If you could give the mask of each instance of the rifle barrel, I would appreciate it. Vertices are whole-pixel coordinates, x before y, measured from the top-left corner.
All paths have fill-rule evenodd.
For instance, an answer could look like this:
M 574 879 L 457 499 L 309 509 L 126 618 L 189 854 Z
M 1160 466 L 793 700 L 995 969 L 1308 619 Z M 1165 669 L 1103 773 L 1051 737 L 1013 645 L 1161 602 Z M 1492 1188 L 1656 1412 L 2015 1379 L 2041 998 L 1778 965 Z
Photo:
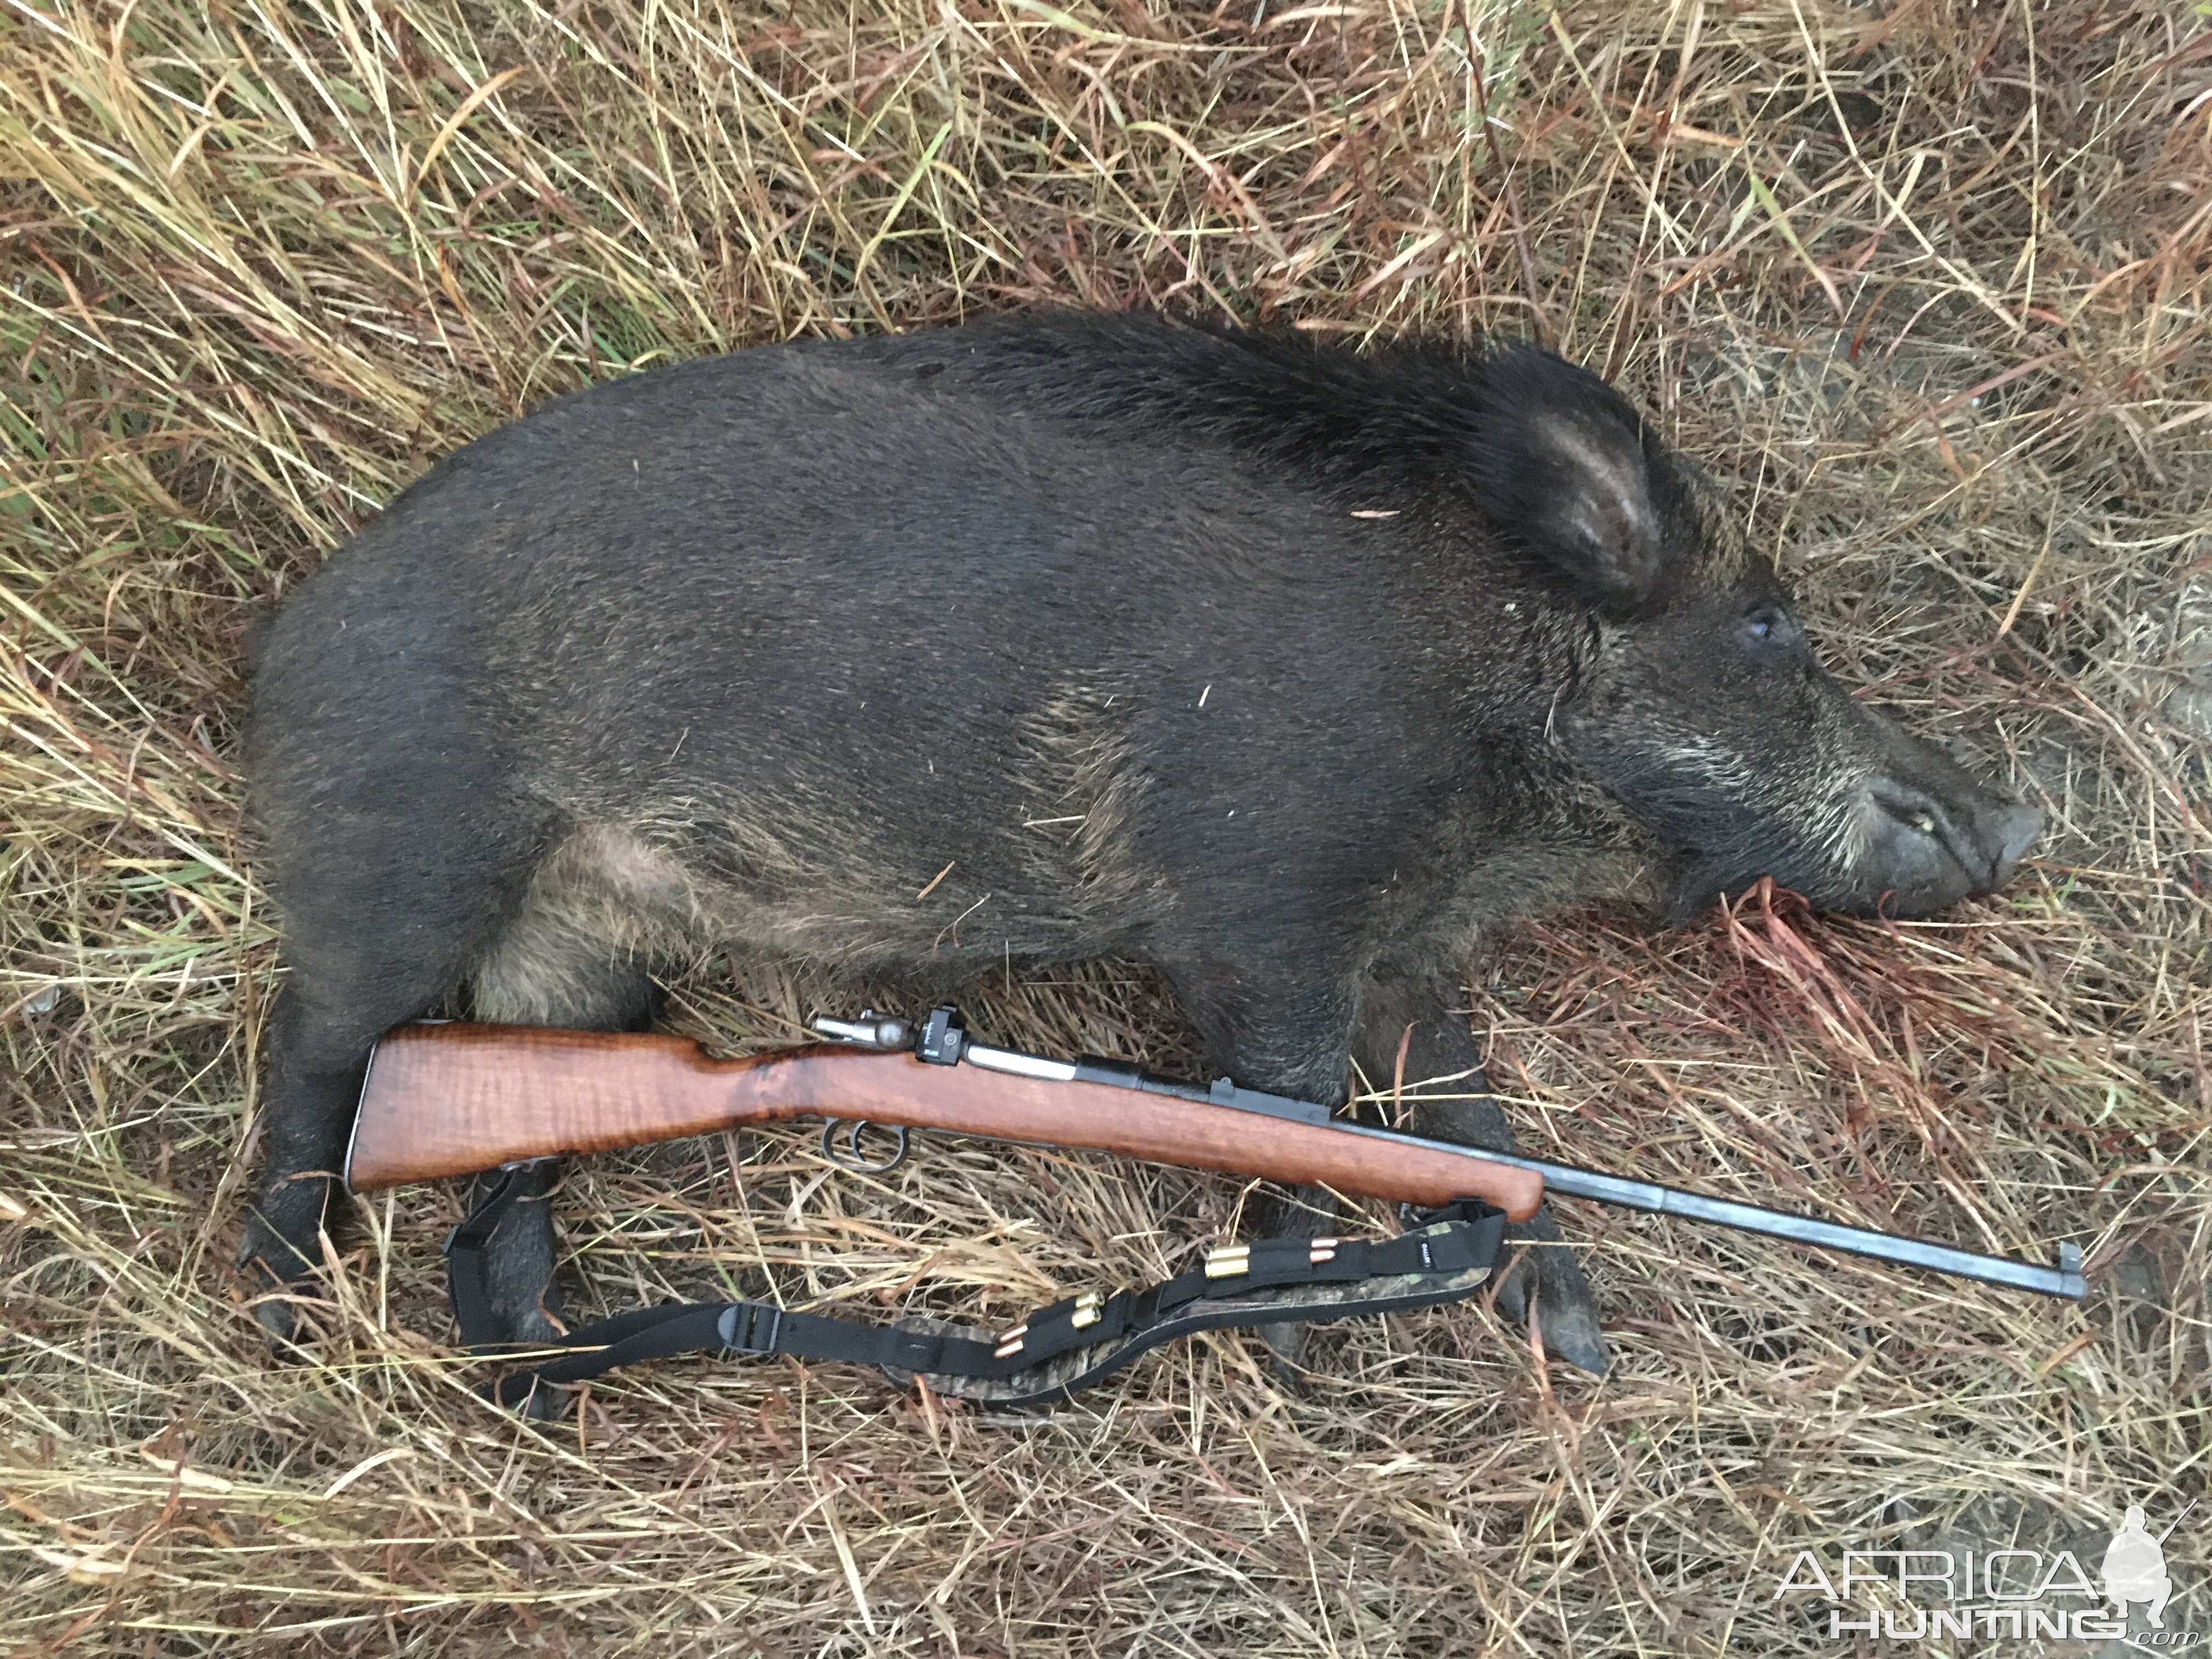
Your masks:
M 2079 1246 L 2061 1243 L 2057 1267 L 1978 1253 L 1693 1193 L 1635 1179 L 1511 1154 L 1483 1151 L 1482 1158 L 1541 1175 L 1547 1190 L 1620 1206 L 1688 1218 L 2065 1298 L 2080 1299 L 2087 1293 Z

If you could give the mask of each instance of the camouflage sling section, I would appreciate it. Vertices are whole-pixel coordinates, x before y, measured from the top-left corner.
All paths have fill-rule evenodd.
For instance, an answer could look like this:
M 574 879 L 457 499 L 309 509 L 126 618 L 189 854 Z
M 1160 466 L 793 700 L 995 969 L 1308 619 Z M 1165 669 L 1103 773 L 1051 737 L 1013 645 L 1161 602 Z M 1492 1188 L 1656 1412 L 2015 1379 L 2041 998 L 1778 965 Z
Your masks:
M 507 1407 L 529 1406 L 539 1387 L 579 1382 L 640 1361 L 696 1353 L 757 1357 L 781 1353 L 802 1359 L 876 1366 L 902 1384 L 919 1376 L 937 1393 L 1006 1407 L 1045 1403 L 1098 1382 L 1159 1344 L 1202 1330 L 1332 1320 L 1423 1308 L 1474 1297 L 1491 1279 L 1503 1241 L 1505 1216 L 1478 1201 L 1463 1201 L 1429 1213 L 1407 1232 L 1391 1239 L 1282 1238 L 1216 1247 L 1201 1267 L 1139 1291 L 1091 1292 L 1055 1303 L 996 1335 L 921 1315 L 878 1327 L 752 1302 L 675 1304 L 633 1310 L 586 1327 L 525 1357 L 486 1387 L 487 1396 Z M 527 1165 L 510 1169 L 447 1241 L 453 1305 L 464 1343 L 489 1358 L 501 1351 L 484 1336 L 494 1328 L 483 1255 L 522 1189 Z

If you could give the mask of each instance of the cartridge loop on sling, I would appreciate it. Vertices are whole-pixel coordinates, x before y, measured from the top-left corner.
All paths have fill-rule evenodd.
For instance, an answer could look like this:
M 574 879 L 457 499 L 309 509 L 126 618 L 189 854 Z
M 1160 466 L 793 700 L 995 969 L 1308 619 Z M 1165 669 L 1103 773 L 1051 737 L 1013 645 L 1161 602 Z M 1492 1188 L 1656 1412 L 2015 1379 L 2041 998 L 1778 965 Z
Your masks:
M 1249 1271 L 1251 1247 L 1248 1243 L 1217 1246 L 1209 1250 L 1205 1260 L 1204 1273 L 1207 1279 L 1220 1279 L 1244 1274 Z

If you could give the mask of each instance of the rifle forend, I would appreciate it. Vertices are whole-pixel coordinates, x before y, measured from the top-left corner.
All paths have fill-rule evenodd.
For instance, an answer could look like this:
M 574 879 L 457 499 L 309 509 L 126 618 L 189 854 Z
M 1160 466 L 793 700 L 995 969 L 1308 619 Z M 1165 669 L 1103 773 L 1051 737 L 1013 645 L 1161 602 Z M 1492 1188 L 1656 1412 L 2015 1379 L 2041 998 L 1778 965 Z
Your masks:
M 477 1171 L 532 1158 L 603 1151 L 749 1125 L 819 1116 L 1105 1152 L 1431 1206 L 1478 1197 L 1517 1221 L 1534 1214 L 1542 1195 L 1542 1176 L 1443 1144 L 1368 1133 L 1276 1109 L 1295 1104 L 1240 1090 L 1166 1091 L 1087 1079 L 1068 1066 L 1069 1079 L 927 1062 L 913 1054 L 826 1044 L 742 1059 L 715 1058 L 686 1038 L 457 1023 L 403 1025 L 385 1036 L 371 1057 L 344 1174 L 355 1192 Z

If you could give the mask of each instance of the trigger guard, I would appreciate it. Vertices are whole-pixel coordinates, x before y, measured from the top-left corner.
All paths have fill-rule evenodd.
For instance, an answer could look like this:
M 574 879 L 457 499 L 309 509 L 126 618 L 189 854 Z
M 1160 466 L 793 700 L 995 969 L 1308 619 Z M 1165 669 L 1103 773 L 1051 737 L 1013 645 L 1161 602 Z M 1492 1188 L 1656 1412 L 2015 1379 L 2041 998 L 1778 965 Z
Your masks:
M 854 1174 L 880 1175 L 896 1169 L 904 1162 L 909 1151 L 908 1131 L 904 1125 L 873 1126 L 866 1119 L 847 1120 L 833 1117 L 824 1120 L 820 1144 L 823 1158 L 836 1167 Z M 862 1131 L 871 1127 L 888 1127 L 895 1137 L 891 1156 L 879 1162 L 870 1162 L 861 1155 L 860 1138 Z M 836 1132 L 840 1123 L 846 1124 L 845 1150 L 842 1156 L 836 1146 Z

